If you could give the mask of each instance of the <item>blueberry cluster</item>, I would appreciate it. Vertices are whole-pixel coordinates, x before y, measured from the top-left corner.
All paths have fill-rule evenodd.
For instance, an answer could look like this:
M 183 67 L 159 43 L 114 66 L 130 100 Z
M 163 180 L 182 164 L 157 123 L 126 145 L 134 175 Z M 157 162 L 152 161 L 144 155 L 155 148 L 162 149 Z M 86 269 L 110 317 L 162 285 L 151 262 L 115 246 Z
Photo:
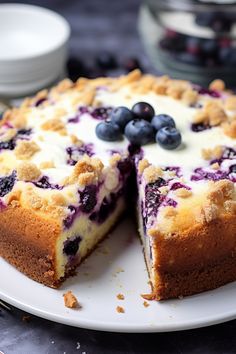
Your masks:
M 142 66 L 137 58 L 133 57 L 127 57 L 120 61 L 110 52 L 104 51 L 98 53 L 91 64 L 92 65 L 88 65 L 86 61 L 82 57 L 74 56 L 69 58 L 67 64 L 67 69 L 69 77 L 72 81 L 76 81 L 80 77 L 82 76 L 90 78 L 94 78 L 104 76 L 109 76 L 113 73 L 119 72 L 120 73 L 127 73 L 135 69 L 140 69 L 142 72 Z
M 145 102 L 138 102 L 133 106 L 131 110 L 126 107 L 121 106 L 116 108 L 111 112 L 110 119 L 99 123 L 96 127 L 96 134 L 99 139 L 106 141 L 118 141 L 122 139 L 124 134 L 131 144 L 141 146 L 155 141 L 160 144 L 163 148 L 170 150 L 177 148 L 181 143 L 181 135 L 179 131 L 176 127 L 174 119 L 168 115 L 164 114 L 155 115 L 155 111 L 151 105 Z
M 224 36 L 219 36 L 217 35 L 213 38 L 202 38 L 179 33 L 175 31 L 167 29 L 162 39 L 159 41 L 158 46 L 162 49 L 175 60 L 180 63 L 203 67 L 221 67 L 225 65 L 229 65 L 233 66 L 236 62 L 236 50 L 234 42 L 228 35 Z

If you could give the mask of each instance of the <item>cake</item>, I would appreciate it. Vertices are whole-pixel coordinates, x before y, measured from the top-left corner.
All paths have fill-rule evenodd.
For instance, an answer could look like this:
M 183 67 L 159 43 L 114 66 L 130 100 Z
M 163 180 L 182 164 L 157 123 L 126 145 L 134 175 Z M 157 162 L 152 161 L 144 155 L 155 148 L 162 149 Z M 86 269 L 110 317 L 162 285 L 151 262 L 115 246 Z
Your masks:
M 166 76 L 142 75 L 138 69 L 127 75 L 117 78 L 79 79 L 74 83 L 66 79 L 49 91 L 43 90 L 34 97 L 25 100 L 20 107 L 5 112 L 0 129 L 0 256 L 32 279 L 56 289 L 68 276 L 73 274 L 80 263 L 110 231 L 129 207 L 130 199 L 135 198 L 137 206 L 136 217 L 152 288 L 151 293 L 146 297 L 159 300 L 189 295 L 218 287 L 236 279 L 236 203 L 234 183 L 236 179 L 236 96 L 226 88 L 223 81 L 215 80 L 207 90 L 183 80 L 173 80 Z

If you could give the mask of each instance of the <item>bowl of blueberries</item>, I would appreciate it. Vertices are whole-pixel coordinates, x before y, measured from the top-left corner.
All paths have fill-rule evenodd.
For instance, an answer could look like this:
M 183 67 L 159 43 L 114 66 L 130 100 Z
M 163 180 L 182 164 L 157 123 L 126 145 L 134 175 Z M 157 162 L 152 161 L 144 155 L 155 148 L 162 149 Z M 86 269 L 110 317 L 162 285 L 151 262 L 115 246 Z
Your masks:
M 230 0 L 225 1 L 219 0 L 206 1 L 201 0 L 145 0 L 141 8 L 139 18 L 139 30 L 145 46 L 154 64 L 159 71 L 167 73 L 176 78 L 186 79 L 202 85 L 207 85 L 216 77 L 222 78 L 227 84 L 232 86 L 236 85 L 236 0 Z

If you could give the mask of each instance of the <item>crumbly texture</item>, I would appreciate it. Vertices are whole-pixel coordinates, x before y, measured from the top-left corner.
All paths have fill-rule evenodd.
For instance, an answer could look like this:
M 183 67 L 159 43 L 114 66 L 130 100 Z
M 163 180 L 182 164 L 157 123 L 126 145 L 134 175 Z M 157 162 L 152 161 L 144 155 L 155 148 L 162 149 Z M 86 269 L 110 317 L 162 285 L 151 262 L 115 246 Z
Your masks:
M 123 307 L 119 306 L 117 306 L 116 309 L 117 312 L 120 313 L 125 313 L 125 309 Z
M 154 270 L 154 275 L 152 281 L 153 293 L 152 291 L 153 298 L 158 300 L 188 295 L 216 288 L 229 282 L 235 280 L 236 268 L 236 259 L 234 250 L 236 246 L 236 223 L 235 216 L 226 215 L 222 218 L 212 220 L 206 224 L 196 224 L 184 232 L 178 233 L 167 238 L 157 232 L 153 234 L 153 239 L 154 245 L 153 247 L 154 253 L 158 252 L 158 257 L 155 257 Z
M 72 292 L 73 291 L 67 291 L 64 295 L 63 293 L 64 302 L 65 306 L 69 308 L 74 309 L 79 307 L 79 303 L 76 297 Z
M 22 321 L 26 323 L 29 323 L 31 321 L 32 317 L 29 315 L 23 315 L 22 317 Z

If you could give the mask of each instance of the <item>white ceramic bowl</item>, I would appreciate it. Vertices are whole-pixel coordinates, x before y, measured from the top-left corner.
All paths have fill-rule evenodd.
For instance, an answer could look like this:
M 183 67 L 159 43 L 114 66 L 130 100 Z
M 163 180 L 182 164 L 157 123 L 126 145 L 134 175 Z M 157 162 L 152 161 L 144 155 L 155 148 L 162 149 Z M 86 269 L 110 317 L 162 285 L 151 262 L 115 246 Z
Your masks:
M 0 4 L 0 94 L 8 96 L 17 95 L 25 95 L 42 88 L 58 78 L 63 70 L 65 63 L 67 51 L 67 44 L 70 34 L 70 29 L 69 25 L 65 19 L 56 13 L 47 9 L 36 6 L 21 4 Z

